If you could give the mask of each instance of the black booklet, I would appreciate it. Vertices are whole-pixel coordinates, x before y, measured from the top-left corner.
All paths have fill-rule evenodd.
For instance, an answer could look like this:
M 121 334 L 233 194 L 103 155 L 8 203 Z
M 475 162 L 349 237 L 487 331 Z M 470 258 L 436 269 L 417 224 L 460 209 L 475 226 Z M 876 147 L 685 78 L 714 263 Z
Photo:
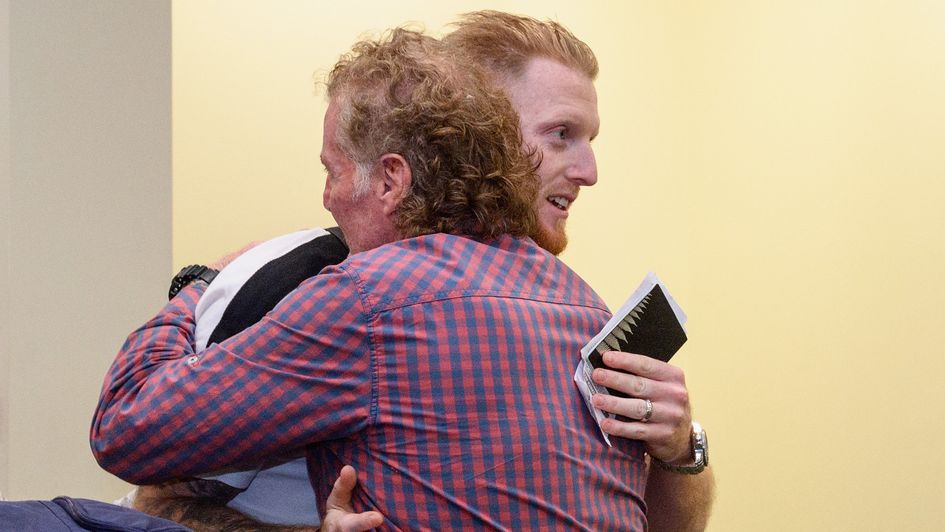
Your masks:
M 624 393 L 597 385 L 590 379 L 593 369 L 599 367 L 611 369 L 603 363 L 603 354 L 608 351 L 620 351 L 644 355 L 668 362 L 687 339 L 684 327 L 686 316 L 655 274 L 650 273 L 596 336 L 581 349 L 582 358 L 573 377 L 598 425 L 604 418 L 613 416 L 592 407 L 591 396 L 598 392 L 627 398 Z M 605 441 L 610 444 L 608 435 L 604 434 Z

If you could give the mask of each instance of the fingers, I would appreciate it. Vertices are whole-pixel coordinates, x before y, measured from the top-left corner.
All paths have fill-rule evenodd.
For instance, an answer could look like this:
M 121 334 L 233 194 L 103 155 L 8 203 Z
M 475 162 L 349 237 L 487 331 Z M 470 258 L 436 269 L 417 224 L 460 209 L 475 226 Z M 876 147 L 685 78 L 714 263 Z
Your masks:
M 628 398 L 622 398 L 605 394 L 597 393 L 592 398 L 592 402 L 594 406 L 606 412 L 623 416 L 629 419 L 642 421 L 646 415 L 648 410 L 646 400 L 642 399 Z M 650 402 L 650 418 L 646 421 L 655 423 L 659 422 L 662 416 L 657 414 L 654 403 Z
M 690 417 L 688 403 L 670 400 L 650 398 L 650 415 L 648 421 L 643 421 L 648 411 L 646 399 L 634 398 L 624 398 L 606 394 L 594 394 L 591 401 L 595 407 L 607 413 L 623 417 L 626 421 L 613 420 L 616 424 L 635 423 L 642 425 L 666 425 L 672 427 L 685 427 L 690 423 Z
M 645 356 L 614 351 L 604 353 L 603 359 L 606 365 L 613 369 L 596 368 L 591 376 L 595 383 L 625 394 L 630 397 L 621 397 L 605 394 L 596 394 L 591 398 L 594 406 L 607 413 L 622 417 L 605 419 L 601 423 L 601 429 L 609 435 L 642 441 L 650 455 L 665 461 L 687 456 L 690 451 L 690 442 L 689 438 L 691 418 L 688 392 L 683 371 L 675 366 Z M 652 412 L 647 422 L 641 421 L 647 414 L 647 399 L 651 402 Z
M 634 397 L 649 397 L 652 393 L 652 387 L 655 381 L 636 375 L 626 373 L 619 371 L 598 368 L 593 371 L 592 376 L 593 381 L 598 384 L 621 392 Z
M 614 351 L 609 351 L 603 354 L 603 360 L 606 365 L 612 368 L 650 379 L 662 381 L 673 381 L 684 382 L 684 373 L 678 368 L 665 362 L 643 355 Z
M 595 406 L 606 412 L 625 416 L 621 419 L 607 418 L 601 421 L 601 430 L 610 435 L 640 441 L 644 443 L 649 454 L 664 461 L 670 462 L 689 455 L 691 451 L 690 432 L 691 418 L 688 410 L 675 403 L 652 401 L 652 415 L 648 422 L 640 421 L 646 413 L 646 400 L 616 397 L 603 394 L 595 394 L 592 401 Z
M 381 513 L 374 511 L 355 513 L 351 505 L 352 493 L 357 483 L 357 474 L 355 469 L 348 465 L 344 465 L 338 477 L 327 500 L 326 513 L 322 521 L 321 530 L 327 532 L 361 532 L 373 529 L 383 525 L 383 517 Z
M 689 412 L 689 397 L 683 370 L 669 364 L 640 355 L 611 351 L 604 354 L 604 362 L 617 369 L 596 368 L 592 373 L 592 380 L 597 384 L 637 399 L 650 399 L 655 404 L 667 403 L 686 412 Z M 640 401 L 629 405 L 623 398 L 613 397 L 618 402 L 610 403 L 600 409 L 635 419 L 641 419 L 644 406 Z
M 364 513 L 350 514 L 346 515 L 341 518 L 336 529 L 341 532 L 363 532 L 380 527 L 383 523 L 383 516 L 378 512 L 374 511 L 362 512 Z
M 620 437 L 647 442 L 656 438 L 661 434 L 660 424 L 651 425 L 633 421 L 623 422 L 608 417 L 601 422 L 601 427 L 603 431 L 612 436 Z
M 355 469 L 349 465 L 344 465 L 337 480 L 335 482 L 331 492 L 328 497 L 326 505 L 328 509 L 336 508 L 348 511 L 352 511 L 350 507 L 352 493 L 357 481 L 357 475 Z

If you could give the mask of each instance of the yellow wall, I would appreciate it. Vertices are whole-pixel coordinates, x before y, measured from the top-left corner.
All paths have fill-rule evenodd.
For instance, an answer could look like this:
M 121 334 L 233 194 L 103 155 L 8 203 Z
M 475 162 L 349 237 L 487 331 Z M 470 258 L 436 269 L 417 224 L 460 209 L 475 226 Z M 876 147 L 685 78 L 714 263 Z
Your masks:
M 210 260 L 250 240 L 331 221 L 319 204 L 323 177 L 317 157 L 325 99 L 312 90 L 311 72 L 329 67 L 360 33 L 418 19 L 436 33 L 458 12 L 488 7 L 561 20 L 594 48 L 603 67 L 598 86 L 603 124 L 598 146 L 601 183 L 583 194 L 571 219 L 572 245 L 563 257 L 616 308 L 648 270 L 659 272 L 690 316 L 690 341 L 674 360 L 686 370 L 697 416 L 709 430 L 720 493 L 710 530 L 941 530 L 945 525 L 945 470 L 943 410 L 945 259 L 945 5 L 939 2 L 719 1 L 708 2 L 535 2 L 339 2 L 326 9 L 321 2 L 174 2 L 174 265 Z

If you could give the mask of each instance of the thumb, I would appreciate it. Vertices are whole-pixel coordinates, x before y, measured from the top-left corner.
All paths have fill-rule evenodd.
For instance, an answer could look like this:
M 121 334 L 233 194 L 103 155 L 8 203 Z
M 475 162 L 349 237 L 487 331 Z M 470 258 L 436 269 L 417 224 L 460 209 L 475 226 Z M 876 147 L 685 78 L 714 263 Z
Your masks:
M 357 475 L 355 469 L 349 465 L 344 465 L 337 480 L 335 482 L 326 502 L 327 509 L 341 509 L 349 512 L 352 511 L 351 504 L 351 499 L 353 490 L 357 482 Z

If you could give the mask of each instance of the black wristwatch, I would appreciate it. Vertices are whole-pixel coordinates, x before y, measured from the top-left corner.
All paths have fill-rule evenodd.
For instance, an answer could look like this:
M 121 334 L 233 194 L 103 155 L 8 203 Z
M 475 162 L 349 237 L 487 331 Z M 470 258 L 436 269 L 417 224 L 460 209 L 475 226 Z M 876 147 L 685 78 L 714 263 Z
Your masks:
M 185 267 L 172 279 L 168 295 L 168 300 L 172 299 L 186 286 L 197 280 L 201 280 L 209 284 L 217 275 L 220 271 L 201 265 L 190 265 Z
M 708 452 L 708 446 L 706 434 L 699 423 L 693 421 L 692 425 L 691 440 L 693 452 L 693 462 L 689 464 L 678 465 L 670 464 L 654 458 L 652 460 L 661 468 L 668 471 L 685 474 L 697 474 L 702 472 L 709 463 Z

